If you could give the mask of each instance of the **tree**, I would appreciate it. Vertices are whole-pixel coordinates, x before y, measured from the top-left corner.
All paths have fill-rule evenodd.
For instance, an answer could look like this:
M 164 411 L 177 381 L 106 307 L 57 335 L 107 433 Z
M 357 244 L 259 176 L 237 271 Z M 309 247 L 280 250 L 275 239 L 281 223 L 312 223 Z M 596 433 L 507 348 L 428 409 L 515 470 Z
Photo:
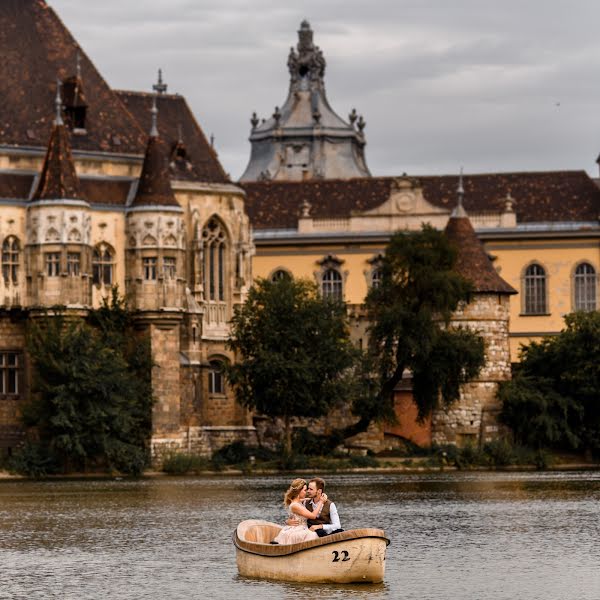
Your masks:
M 449 405 L 458 399 L 460 386 L 477 376 L 485 361 L 484 343 L 481 337 L 471 330 L 449 326 L 450 318 L 461 302 L 468 302 L 472 285 L 455 271 L 456 251 L 443 233 L 425 225 L 420 232 L 399 232 L 392 237 L 381 262 L 381 281 L 370 289 L 366 301 L 370 330 L 369 352 L 377 373 L 375 385 L 371 386 L 371 393 L 359 396 L 354 404 L 354 411 L 360 418 L 355 425 L 346 429 L 344 435 L 348 436 L 366 430 L 371 421 L 388 417 L 393 411 L 394 390 L 407 369 L 413 375 L 413 396 L 421 419 L 425 418 L 441 401 L 442 405 Z
M 503 404 L 500 419 L 512 429 L 516 439 L 524 444 L 540 447 L 571 448 L 597 452 L 600 448 L 600 312 L 575 312 L 565 317 L 565 329 L 557 335 L 521 348 L 520 362 L 512 381 L 502 384 L 499 390 L 499 397 Z
M 64 312 L 45 317 L 38 323 L 33 323 L 28 333 L 28 348 L 34 368 L 34 393 L 31 400 L 22 410 L 25 425 L 35 428 L 41 446 L 65 471 L 103 465 L 116 468 L 123 472 L 139 474 L 147 462 L 150 431 L 152 398 L 150 372 L 152 364 L 148 340 L 132 334 L 132 317 L 114 290 L 112 299 L 97 310 L 91 311 L 87 323 L 78 318 L 69 318 Z
M 291 453 L 292 434 L 291 421 L 293 417 L 319 417 L 325 415 L 334 403 L 344 396 L 343 376 L 346 370 L 351 367 L 355 353 L 350 341 L 345 309 L 342 303 L 321 297 L 316 286 L 308 281 L 289 277 L 272 282 L 265 279 L 258 279 L 250 290 L 246 302 L 235 310 L 229 346 L 237 355 L 236 363 L 226 367 L 226 377 L 233 388 L 237 399 L 243 406 L 270 417 L 283 419 L 285 435 L 284 439 L 287 456 Z

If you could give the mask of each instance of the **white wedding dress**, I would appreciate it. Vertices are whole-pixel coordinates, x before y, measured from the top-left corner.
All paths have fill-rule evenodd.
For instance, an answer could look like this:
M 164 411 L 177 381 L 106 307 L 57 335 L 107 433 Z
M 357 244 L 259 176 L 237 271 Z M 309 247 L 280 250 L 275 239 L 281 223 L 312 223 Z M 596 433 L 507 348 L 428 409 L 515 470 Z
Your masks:
M 294 526 L 285 525 L 273 541 L 279 544 L 293 544 L 318 539 L 316 532 L 309 530 L 307 524 L 307 519 L 297 514 L 292 511 L 292 506 L 296 505 L 304 507 L 305 506 L 298 502 L 292 502 L 288 508 L 289 516 L 298 520 L 301 524 Z

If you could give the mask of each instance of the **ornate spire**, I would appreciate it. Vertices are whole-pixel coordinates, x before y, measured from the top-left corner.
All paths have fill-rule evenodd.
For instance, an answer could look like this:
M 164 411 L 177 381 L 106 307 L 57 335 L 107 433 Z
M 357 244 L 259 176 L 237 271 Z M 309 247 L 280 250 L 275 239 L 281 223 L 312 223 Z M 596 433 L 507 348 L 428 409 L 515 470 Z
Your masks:
M 61 81 L 57 77 L 56 84 L 57 82 L 57 87 L 55 99 L 55 106 L 56 114 L 54 122 L 54 126 L 61 126 L 65 124 L 62 118 L 62 106 L 61 89 L 62 85 Z
M 162 75 L 162 69 L 158 68 L 158 79 L 157 83 L 152 86 L 152 88 L 156 93 L 161 95 L 167 92 L 167 84 L 163 82 Z
M 459 176 L 459 180 L 457 188 L 457 205 L 453 211 L 451 217 L 467 217 L 467 214 L 464 208 L 463 203 L 464 196 L 463 177 L 463 168 L 461 167 Z
M 68 134 L 62 118 L 62 105 L 60 89 L 61 83 L 57 79 L 57 91 L 55 99 L 56 115 L 41 173 L 37 188 L 31 200 L 52 200 L 75 199 L 80 200 L 84 199 L 82 193 L 72 157 Z
M 156 95 L 153 95 L 153 101 L 151 111 L 151 124 L 150 137 L 155 137 L 156 139 L 159 135 L 158 132 L 157 121 L 157 117 L 158 113 Z
M 300 29 L 298 32 L 299 40 L 297 46 L 297 52 L 292 46 L 288 59 L 288 67 L 291 78 L 291 87 L 306 87 L 306 82 L 323 82 L 326 64 L 323 54 L 319 47 L 314 45 L 313 40 L 313 32 L 308 21 L 304 20 L 301 24 Z

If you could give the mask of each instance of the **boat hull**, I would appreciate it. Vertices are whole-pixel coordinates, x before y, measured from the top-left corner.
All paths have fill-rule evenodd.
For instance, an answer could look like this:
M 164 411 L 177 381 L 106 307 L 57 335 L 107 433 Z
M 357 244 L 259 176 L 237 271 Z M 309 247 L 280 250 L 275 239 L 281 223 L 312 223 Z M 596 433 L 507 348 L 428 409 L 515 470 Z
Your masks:
M 243 536 L 238 535 L 240 526 L 234 534 L 234 543 L 236 547 L 236 557 L 239 575 L 247 577 L 285 581 L 323 583 L 378 583 L 384 580 L 386 547 L 389 543 L 383 531 L 378 529 L 366 529 L 352 530 L 324 537 L 313 541 L 287 545 L 269 545 L 264 538 L 258 542 L 249 541 Z M 263 523 L 274 531 L 275 524 Z

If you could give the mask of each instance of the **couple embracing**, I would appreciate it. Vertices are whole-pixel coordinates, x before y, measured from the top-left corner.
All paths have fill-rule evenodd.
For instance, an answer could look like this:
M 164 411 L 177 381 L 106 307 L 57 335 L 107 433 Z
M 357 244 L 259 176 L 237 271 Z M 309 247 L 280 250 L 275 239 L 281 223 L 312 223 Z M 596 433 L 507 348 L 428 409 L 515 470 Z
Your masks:
M 323 479 L 316 477 L 307 482 L 303 479 L 295 479 L 285 493 L 284 498 L 284 503 L 288 510 L 289 517 L 286 525 L 276 537 L 272 543 L 281 544 L 292 544 L 316 539 L 334 533 L 342 531 L 336 505 L 324 494 L 325 483 Z

